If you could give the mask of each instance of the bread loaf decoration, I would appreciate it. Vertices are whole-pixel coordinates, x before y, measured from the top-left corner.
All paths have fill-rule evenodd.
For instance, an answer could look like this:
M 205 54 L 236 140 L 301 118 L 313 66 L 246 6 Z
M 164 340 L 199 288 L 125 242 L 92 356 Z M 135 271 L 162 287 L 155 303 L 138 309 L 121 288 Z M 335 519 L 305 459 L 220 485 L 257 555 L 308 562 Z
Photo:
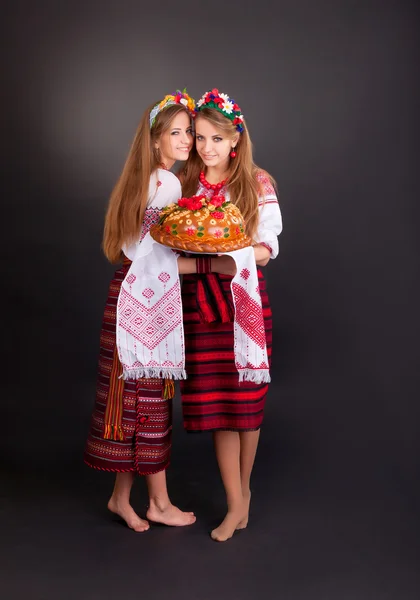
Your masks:
M 150 228 L 150 234 L 154 240 L 164 245 L 191 252 L 218 253 L 228 252 L 246 247 L 251 245 L 251 240 L 245 233 L 245 227 L 242 215 L 237 207 L 229 201 L 223 195 L 219 194 L 207 199 L 204 195 L 195 196 L 188 198 L 183 197 L 177 203 L 173 203 L 163 208 L 158 222 Z

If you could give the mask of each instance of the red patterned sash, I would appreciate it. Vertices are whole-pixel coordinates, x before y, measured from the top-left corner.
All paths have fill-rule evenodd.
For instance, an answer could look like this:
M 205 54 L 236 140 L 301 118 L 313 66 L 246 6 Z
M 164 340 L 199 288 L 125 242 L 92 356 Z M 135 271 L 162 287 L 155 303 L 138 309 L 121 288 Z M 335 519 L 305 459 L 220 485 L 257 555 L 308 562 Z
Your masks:
M 233 322 L 234 318 L 234 311 L 232 303 L 230 299 L 224 291 L 218 274 L 212 273 L 198 275 L 196 296 L 198 309 L 202 322 L 210 323 L 213 322 L 223 322 L 221 323 Z

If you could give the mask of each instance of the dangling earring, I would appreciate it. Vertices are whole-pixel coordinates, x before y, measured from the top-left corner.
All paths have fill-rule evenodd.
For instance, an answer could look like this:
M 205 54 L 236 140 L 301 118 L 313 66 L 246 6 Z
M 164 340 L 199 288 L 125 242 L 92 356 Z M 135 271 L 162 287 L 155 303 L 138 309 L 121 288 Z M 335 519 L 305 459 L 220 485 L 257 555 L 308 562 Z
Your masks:
M 231 153 L 230 151 L 230 156 L 231 158 L 235 158 L 237 154 L 233 146 Z

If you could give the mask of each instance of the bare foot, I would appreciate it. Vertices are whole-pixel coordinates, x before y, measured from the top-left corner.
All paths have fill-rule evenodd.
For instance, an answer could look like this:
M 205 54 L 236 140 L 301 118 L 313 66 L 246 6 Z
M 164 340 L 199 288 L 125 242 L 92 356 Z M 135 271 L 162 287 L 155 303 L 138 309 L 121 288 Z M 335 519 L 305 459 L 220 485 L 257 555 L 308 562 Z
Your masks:
M 231 538 L 236 530 L 241 528 L 240 525 L 247 517 L 244 513 L 246 511 L 242 508 L 243 509 L 232 511 L 228 511 L 227 515 L 221 524 L 211 532 L 211 536 L 213 540 L 220 542 L 224 542 Z
M 119 502 L 113 495 L 108 503 L 108 508 L 112 513 L 116 514 L 122 518 L 130 528 L 137 532 L 142 532 L 146 531 L 150 528 L 148 521 L 141 519 L 135 512 L 129 503 L 123 503 Z
M 251 493 L 250 491 L 246 494 L 244 494 L 244 507 L 245 505 L 246 516 L 241 520 L 236 529 L 242 529 L 246 528 L 248 523 L 249 517 L 249 513 L 251 497 Z
M 159 506 L 155 503 L 151 502 L 146 515 L 149 520 L 158 523 L 164 524 L 170 526 L 185 526 L 193 524 L 196 520 L 194 513 L 190 512 L 184 512 L 172 504 L 170 503 L 164 506 Z

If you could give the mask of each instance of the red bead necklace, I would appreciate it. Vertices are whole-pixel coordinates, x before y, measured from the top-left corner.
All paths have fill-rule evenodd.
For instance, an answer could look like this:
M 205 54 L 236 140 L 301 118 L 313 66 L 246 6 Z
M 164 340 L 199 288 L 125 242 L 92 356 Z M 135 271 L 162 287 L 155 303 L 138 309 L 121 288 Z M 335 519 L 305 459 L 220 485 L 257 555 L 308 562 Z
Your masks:
M 227 179 L 224 180 L 216 184 L 210 184 L 206 179 L 203 171 L 201 171 L 199 177 L 201 183 L 206 189 L 214 191 L 215 195 L 216 195 L 227 182 Z

